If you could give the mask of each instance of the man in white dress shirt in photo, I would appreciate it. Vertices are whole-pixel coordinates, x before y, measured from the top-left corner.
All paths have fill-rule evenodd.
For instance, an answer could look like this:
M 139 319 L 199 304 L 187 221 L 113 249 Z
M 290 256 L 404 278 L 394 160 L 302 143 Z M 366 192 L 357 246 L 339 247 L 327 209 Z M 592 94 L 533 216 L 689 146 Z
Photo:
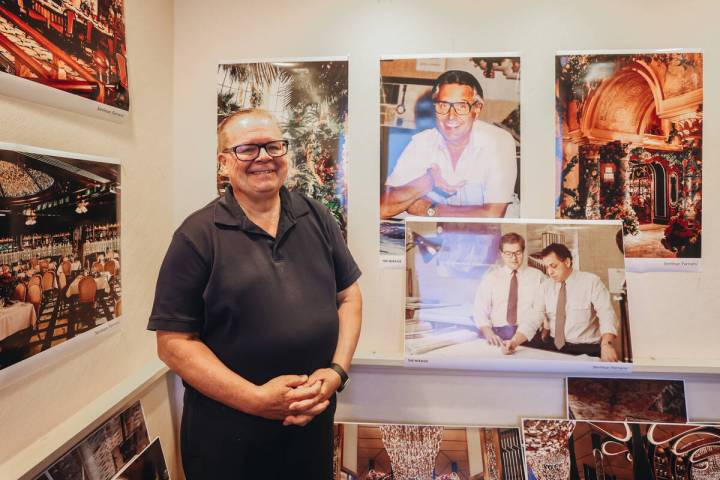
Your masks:
M 513 136 L 501 128 L 477 119 L 478 115 L 484 104 L 481 85 L 470 72 L 451 70 L 440 75 L 433 84 L 432 95 L 435 112 L 435 128 L 425 130 L 415 135 L 399 157 L 395 166 L 385 182 L 385 190 L 381 197 L 381 217 L 387 219 L 404 212 L 420 216 L 473 217 L 503 217 L 513 199 L 517 173 L 516 148 Z
M 547 278 L 539 269 L 524 266 L 525 240 L 521 235 L 511 232 L 503 235 L 500 240 L 500 247 L 502 265 L 490 269 L 483 277 L 476 293 L 474 305 L 474 320 L 488 344 L 501 347 L 504 341 L 512 338 L 516 332 L 519 320 L 536 314 L 533 309 L 533 302 L 542 283 Z
M 589 272 L 582 272 L 573 268 L 571 252 L 564 244 L 552 243 L 540 252 L 550 278 L 544 282 L 534 303 L 537 314 L 521 319 L 514 337 L 505 343 L 502 350 L 507 354 L 514 353 L 518 346 L 527 342 L 527 346 L 576 355 L 582 354 L 599 357 L 602 361 L 617 362 L 618 358 L 614 344 L 617 335 L 616 318 L 609 291 L 598 276 Z M 549 323 L 550 337 L 546 340 L 541 339 L 539 332 L 545 318 Z

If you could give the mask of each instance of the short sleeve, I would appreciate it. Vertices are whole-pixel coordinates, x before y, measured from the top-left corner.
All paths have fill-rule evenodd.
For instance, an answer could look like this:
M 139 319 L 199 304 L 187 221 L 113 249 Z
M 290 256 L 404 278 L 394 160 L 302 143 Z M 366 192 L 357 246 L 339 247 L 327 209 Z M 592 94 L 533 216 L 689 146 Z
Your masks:
M 339 292 L 349 287 L 361 276 L 361 272 L 350 252 L 338 224 L 326 209 L 325 223 L 328 230 L 336 283 L 336 291 Z
M 209 266 L 187 237 L 182 232 L 176 232 L 167 251 L 160 270 L 157 282 L 153 307 L 147 329 L 152 330 L 162 330 L 182 332 L 200 332 L 204 323 L 204 308 L 203 293 L 209 277 Z
M 416 179 L 424 174 L 429 166 L 423 160 L 423 153 L 426 158 L 430 152 L 423 152 L 419 145 L 419 141 L 416 135 L 405 148 L 400 155 L 392 171 L 384 184 L 389 187 L 397 187 L 402 186 Z
M 486 185 L 485 198 L 485 203 L 508 203 L 512 202 L 515 185 L 517 177 L 517 165 L 515 139 L 508 133 L 500 130 L 493 153 L 495 167 L 491 169 Z

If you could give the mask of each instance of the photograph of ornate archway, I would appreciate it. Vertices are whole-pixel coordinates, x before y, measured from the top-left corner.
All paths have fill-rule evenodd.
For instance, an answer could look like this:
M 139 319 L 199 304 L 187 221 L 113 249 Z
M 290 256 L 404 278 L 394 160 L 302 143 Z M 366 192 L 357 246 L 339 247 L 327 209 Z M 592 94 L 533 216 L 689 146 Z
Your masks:
M 556 120 L 557 136 L 556 217 L 576 219 L 623 219 L 625 254 L 628 259 L 699 259 L 701 254 L 701 197 L 703 94 L 703 53 L 679 53 L 611 54 L 564 54 L 556 56 Z

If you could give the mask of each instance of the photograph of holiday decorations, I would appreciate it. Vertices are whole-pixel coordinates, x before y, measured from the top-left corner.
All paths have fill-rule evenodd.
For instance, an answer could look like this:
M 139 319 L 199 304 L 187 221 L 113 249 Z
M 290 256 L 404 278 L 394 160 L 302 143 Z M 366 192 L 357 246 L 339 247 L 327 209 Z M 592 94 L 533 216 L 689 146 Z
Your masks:
M 586 378 L 568 377 L 566 382 L 568 418 L 580 420 L 639 421 L 647 421 L 673 423 L 685 423 L 688 419 L 686 407 L 684 381 L 678 380 L 611 378 Z
M 570 219 L 618 219 L 623 220 L 628 271 L 678 271 L 699 270 L 701 253 L 702 208 L 703 53 L 654 53 L 560 54 L 556 55 L 556 217 Z
M 122 412 L 111 418 L 76 445 L 69 451 L 33 479 L 36 480 L 110 480 L 118 472 L 132 459 L 146 448 L 150 442 L 143 413 L 140 402 L 136 402 Z
M 406 238 L 406 276 L 405 351 L 408 364 L 415 367 L 542 371 L 588 371 L 628 369 L 632 358 L 620 221 L 589 221 L 484 219 L 407 219 Z
M 369 424 L 335 423 L 335 480 L 526 480 L 520 428 L 455 427 L 400 424 Z
M 516 53 L 452 56 L 383 58 L 380 63 L 381 82 L 380 95 L 380 249 L 381 265 L 401 267 L 403 262 L 404 218 L 409 215 L 434 217 L 485 217 L 496 218 L 520 216 L 520 58 Z
M 129 100 L 124 10 L 124 0 L 0 0 L 0 93 L 112 119 L 125 116 L 129 108 Z
M 122 468 L 111 480 L 169 480 L 169 475 L 163 453 L 159 437 L 152 442 L 141 452 Z
M 239 111 L 258 110 L 269 113 L 279 128 L 282 140 L 287 142 L 280 150 L 268 152 L 266 144 L 264 153 L 274 157 L 285 152 L 290 164 L 286 184 L 289 189 L 299 191 L 320 202 L 330 210 L 345 235 L 347 230 L 347 178 L 348 155 L 346 141 L 348 126 L 348 62 L 346 58 L 327 58 L 323 59 L 295 59 L 225 63 L 219 65 L 217 83 L 217 125 Z M 218 160 L 217 189 L 221 195 L 226 188 L 227 178 Z M 238 157 L 241 162 L 248 159 Z
M 0 370 L 60 345 L 82 333 L 112 321 L 121 314 L 120 170 L 120 166 L 105 158 L 0 143 Z
M 619 422 L 598 422 L 567 420 L 546 420 L 524 419 L 522 424 L 528 479 L 540 480 L 605 479 L 625 480 L 682 479 L 707 480 L 720 478 L 720 429 L 716 427 L 683 424 Z

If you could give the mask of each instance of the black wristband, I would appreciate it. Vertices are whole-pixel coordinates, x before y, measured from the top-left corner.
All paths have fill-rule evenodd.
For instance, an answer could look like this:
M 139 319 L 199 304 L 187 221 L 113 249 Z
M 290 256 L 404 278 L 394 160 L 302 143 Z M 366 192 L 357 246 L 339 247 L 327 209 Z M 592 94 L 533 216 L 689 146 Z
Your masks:
M 335 371 L 340 376 L 341 382 L 340 386 L 337 388 L 337 392 L 342 392 L 345 387 L 349 381 L 349 375 L 345 371 L 339 364 L 335 363 L 331 363 L 329 368 Z

